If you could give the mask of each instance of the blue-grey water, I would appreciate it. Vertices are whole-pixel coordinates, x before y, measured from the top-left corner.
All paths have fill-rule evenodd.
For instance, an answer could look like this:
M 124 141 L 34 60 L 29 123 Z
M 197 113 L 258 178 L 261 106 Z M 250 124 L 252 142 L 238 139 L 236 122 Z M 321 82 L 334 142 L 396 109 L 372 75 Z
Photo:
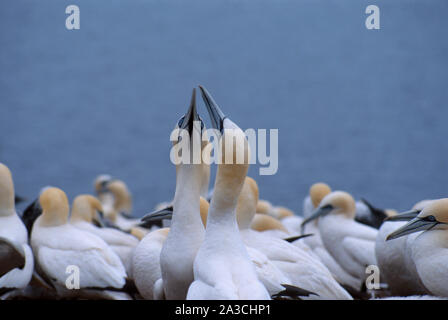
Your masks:
M 32 199 L 43 185 L 52 185 L 62 187 L 71 198 L 80 193 L 92 192 L 92 181 L 98 173 L 109 173 L 126 181 L 134 195 L 135 215 L 142 215 L 158 202 L 172 198 L 175 184 L 175 169 L 169 160 L 169 133 L 188 106 L 192 87 L 202 83 L 208 88 L 227 115 L 243 128 L 279 128 L 279 170 L 274 176 L 258 176 L 258 166 L 252 166 L 249 173 L 259 181 L 261 197 L 298 211 L 311 183 L 324 180 L 334 188 L 350 191 L 357 197 L 365 197 L 378 206 L 406 209 L 420 199 L 442 197 L 448 195 L 448 70 L 447 1 L 385 0 L 364 1 L 316 0 L 251 1 L 247 0 L 217 1 L 82 0 L 60 1 L 13 0 L 0 2 L 0 160 L 12 169 L 17 193 Z M 65 27 L 65 7 L 77 3 L 81 12 L 81 30 L 68 31 Z M 381 30 L 366 30 L 364 23 L 368 4 L 377 4 L 381 11 Z M 208 117 L 201 101 L 200 112 L 208 122 Z

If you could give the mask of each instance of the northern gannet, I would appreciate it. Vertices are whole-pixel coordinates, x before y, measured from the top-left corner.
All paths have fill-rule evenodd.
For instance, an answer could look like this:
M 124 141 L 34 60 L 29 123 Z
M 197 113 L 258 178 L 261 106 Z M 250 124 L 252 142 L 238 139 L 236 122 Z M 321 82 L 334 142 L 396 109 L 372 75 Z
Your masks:
M 301 240 L 313 250 L 313 252 L 328 269 L 336 280 L 341 284 L 360 291 L 359 282 L 356 278 L 345 271 L 327 250 L 324 245 L 321 238 L 318 225 L 318 220 L 316 220 L 306 226 L 306 233 L 314 235 Z M 315 183 L 310 187 L 309 194 L 304 200 L 303 207 L 304 217 L 308 219 L 318 207 L 324 197 L 331 193 L 331 188 L 326 183 L 320 182 L 319 183 Z M 295 223 L 293 225 L 289 223 L 290 228 L 294 228 L 294 232 L 300 232 L 301 224 Z
M 260 199 L 257 203 L 256 212 L 261 214 L 265 214 L 275 218 L 279 220 L 281 220 L 288 217 L 293 217 L 295 213 L 291 210 L 285 207 L 279 206 L 273 206 L 269 201 Z
M 190 285 L 193 281 L 193 264 L 198 250 L 204 238 L 204 227 L 199 214 L 200 210 L 200 196 L 203 183 L 203 174 L 209 168 L 204 168 L 205 163 L 202 158 L 202 151 L 208 142 L 201 141 L 203 133 L 205 128 L 196 110 L 196 94 L 194 88 L 188 112 L 177 122 L 177 128 L 188 132 L 188 136 L 179 130 L 179 139 L 174 143 L 174 147 L 181 147 L 176 156 L 181 157 L 180 163 L 176 165 L 176 188 L 173 203 L 173 213 L 169 233 L 161 251 L 160 260 L 164 291 L 166 299 L 185 299 Z M 193 163 L 195 153 L 201 155 L 201 161 L 197 164 Z M 192 163 L 184 163 L 185 156 L 184 152 L 188 153 L 188 158 Z M 194 149 L 199 147 L 199 150 Z
M 290 233 L 282 223 L 282 222 L 276 219 L 271 216 L 264 214 L 258 214 L 257 212 L 254 216 L 250 224 L 250 228 L 257 231 L 276 237 L 283 239 L 289 237 Z
M 337 283 L 328 270 L 319 260 L 306 245 L 302 246 L 296 246 L 276 237 L 251 229 L 250 226 L 255 213 L 258 196 L 258 187 L 256 183 L 253 179 L 247 178 L 238 201 L 237 212 L 237 220 L 242 238 L 247 248 L 252 248 L 258 251 L 267 258 L 271 264 L 279 270 L 288 281 L 282 283 L 293 285 L 312 292 L 319 296 L 312 295 L 306 299 L 351 299 L 350 295 Z M 276 289 L 281 288 L 281 284 L 274 280 L 280 278 L 279 272 L 274 273 L 275 269 L 271 268 L 267 269 L 269 273 L 265 272 L 264 278 L 270 281 L 271 286 L 266 288 L 272 288 L 273 284 L 277 284 Z M 256 266 L 257 262 L 252 256 L 251 252 L 249 252 Z M 299 245 L 301 240 L 297 240 Z
M 315 219 L 319 218 L 318 223 L 319 233 L 326 249 L 344 270 L 352 276 L 359 280 L 359 284 L 354 288 L 361 288 L 362 283 L 366 277 L 366 268 L 370 265 L 376 265 L 375 250 L 375 242 L 377 234 L 377 230 L 373 228 L 359 223 L 354 220 L 356 212 L 355 202 L 352 196 L 346 192 L 340 191 L 334 191 L 323 198 L 317 210 L 310 216 L 303 221 L 302 225 L 304 226 Z
M 25 226 L 17 214 L 15 208 L 13 179 L 9 168 L 0 162 L 0 291 L 7 290 L 6 288 L 25 288 L 31 280 L 34 268 L 34 262 L 32 250 L 28 244 L 28 233 Z
M 160 255 L 164 243 L 171 228 L 161 228 L 148 233 L 142 239 L 134 251 L 133 258 L 133 273 L 134 281 L 139 292 L 144 299 L 151 300 L 158 300 L 165 299 L 165 295 L 163 285 L 160 264 Z M 200 199 L 200 214 L 202 222 L 205 227 L 209 204 L 202 196 Z
M 403 226 L 389 235 L 386 240 L 391 240 L 422 231 L 411 243 L 411 257 L 417 269 L 418 274 L 426 289 L 432 294 L 437 296 L 448 297 L 448 279 L 447 275 L 448 271 L 447 263 L 448 249 L 448 198 L 431 201 L 418 215 Z
M 139 242 L 137 238 L 129 234 L 114 228 L 100 228 L 92 223 L 96 220 L 102 220 L 99 216 L 103 210 L 101 204 L 98 199 L 90 195 L 79 195 L 73 200 L 72 211 L 70 218 L 70 224 L 80 229 L 94 234 L 104 240 L 109 246 L 120 258 L 125 267 L 128 278 L 132 278 L 132 252 Z
M 110 227 L 115 226 L 124 231 L 129 231 L 140 223 L 140 219 L 132 218 L 131 214 L 132 208 L 132 196 L 125 182 L 121 180 L 113 178 L 108 175 L 101 175 L 96 178 L 94 185 L 98 198 L 101 202 L 105 218 L 111 222 Z
M 428 292 L 424 286 L 418 274 L 414 261 L 412 260 L 411 251 L 412 243 L 415 239 L 418 233 L 407 235 L 393 241 L 386 241 L 387 236 L 394 231 L 403 226 L 410 220 L 416 217 L 428 202 L 422 201 L 414 205 L 410 211 L 387 218 L 383 223 L 380 228 L 376 239 L 375 250 L 377 262 L 381 273 L 381 281 L 388 283 L 388 290 L 395 296 L 406 296 L 427 294 Z
M 58 292 L 68 294 L 66 289 L 67 273 L 68 268 L 79 268 L 79 280 L 80 288 L 103 288 L 107 287 L 122 288 L 125 283 L 126 274 L 125 269 L 119 258 L 103 240 L 94 234 L 79 229 L 68 223 L 69 207 L 67 196 L 61 189 L 51 187 L 43 191 L 39 199 L 43 211 L 41 216 L 34 223 L 31 235 L 31 243 L 36 260 L 36 264 L 40 273 L 54 285 Z M 70 292 L 76 294 L 77 289 Z
M 236 217 L 236 208 L 239 195 L 243 186 L 249 165 L 249 146 L 243 131 L 227 117 L 222 112 L 209 93 L 204 88 L 200 87 L 202 96 L 210 116 L 213 127 L 221 133 L 219 141 L 221 163 L 218 166 L 213 195 L 209 209 L 204 241 L 197 253 L 194 263 L 194 281 L 188 290 L 187 299 L 193 300 L 216 299 L 270 299 L 270 295 L 258 278 L 254 267 L 239 232 Z

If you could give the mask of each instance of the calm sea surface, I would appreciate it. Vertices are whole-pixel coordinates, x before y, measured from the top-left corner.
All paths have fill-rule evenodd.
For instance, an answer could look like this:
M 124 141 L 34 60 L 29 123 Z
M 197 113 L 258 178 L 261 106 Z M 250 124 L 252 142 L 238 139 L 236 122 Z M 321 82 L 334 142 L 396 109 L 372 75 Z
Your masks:
M 318 0 L 296 1 L 204 1 L 90 1 L 30 1 L 1 1 L 0 8 L 0 161 L 6 163 L 13 172 L 17 193 L 32 200 L 43 185 L 63 187 L 71 199 L 78 194 L 92 192 L 92 181 L 98 173 L 109 173 L 126 181 L 134 195 L 136 216 L 146 213 L 158 202 L 172 198 L 175 185 L 175 169 L 169 160 L 169 133 L 188 106 L 191 89 L 201 83 L 207 87 L 228 116 L 243 128 L 279 128 L 279 170 L 274 176 L 258 176 L 258 167 L 253 165 L 249 172 L 259 183 L 261 197 L 298 211 L 311 183 L 323 180 L 335 188 L 350 191 L 357 197 L 365 197 L 378 206 L 406 209 L 420 199 L 448 196 L 448 70 L 447 1 L 328 1 Z M 81 28 L 78 32 L 65 30 L 65 7 L 70 4 L 78 4 L 81 11 Z M 381 11 L 381 30 L 371 31 L 365 29 L 365 9 L 368 4 L 377 4 Z M 206 121 L 208 117 L 201 100 L 198 109 Z

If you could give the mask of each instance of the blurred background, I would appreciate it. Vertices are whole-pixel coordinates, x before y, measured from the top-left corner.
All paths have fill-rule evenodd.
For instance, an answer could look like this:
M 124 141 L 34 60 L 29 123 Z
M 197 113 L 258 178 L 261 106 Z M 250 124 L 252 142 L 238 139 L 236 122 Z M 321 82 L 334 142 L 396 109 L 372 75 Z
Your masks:
M 258 166 L 252 166 L 249 172 L 259 183 L 261 197 L 300 213 L 303 199 L 312 183 L 324 180 L 334 188 L 350 191 L 358 198 L 363 196 L 379 207 L 407 209 L 420 199 L 443 197 L 448 195 L 448 88 L 448 47 L 447 26 L 448 2 L 443 0 L 418 1 L 414 0 L 356 1 L 325 0 L 279 1 L 258 0 L 203 1 L 95 0 L 50 1 L 17 0 L 0 2 L 0 160 L 12 169 L 17 193 L 32 200 L 44 185 L 53 185 L 64 189 L 71 199 L 79 193 L 93 192 L 93 179 L 99 174 L 108 173 L 127 182 L 134 196 L 134 214 L 139 216 L 151 210 L 156 203 L 173 198 L 175 184 L 175 167 L 169 160 L 170 143 L 169 135 L 176 122 L 187 110 L 192 88 L 200 84 L 206 86 L 227 115 L 243 128 L 279 128 L 279 169 L 275 176 L 258 176 Z M 68 31 L 65 27 L 65 8 L 72 3 L 80 6 L 81 30 Z M 378 5 L 381 11 L 381 30 L 367 30 L 365 8 L 371 4 Z M 199 111 L 208 125 L 209 119 L 200 96 Z

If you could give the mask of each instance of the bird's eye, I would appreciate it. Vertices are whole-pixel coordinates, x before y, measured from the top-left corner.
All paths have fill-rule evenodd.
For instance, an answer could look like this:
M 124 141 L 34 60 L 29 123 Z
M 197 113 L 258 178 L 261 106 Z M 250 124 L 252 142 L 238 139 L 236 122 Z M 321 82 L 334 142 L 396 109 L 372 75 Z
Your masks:
M 424 219 L 427 221 L 431 222 L 435 222 L 437 221 L 435 217 L 432 215 L 428 216 Z

